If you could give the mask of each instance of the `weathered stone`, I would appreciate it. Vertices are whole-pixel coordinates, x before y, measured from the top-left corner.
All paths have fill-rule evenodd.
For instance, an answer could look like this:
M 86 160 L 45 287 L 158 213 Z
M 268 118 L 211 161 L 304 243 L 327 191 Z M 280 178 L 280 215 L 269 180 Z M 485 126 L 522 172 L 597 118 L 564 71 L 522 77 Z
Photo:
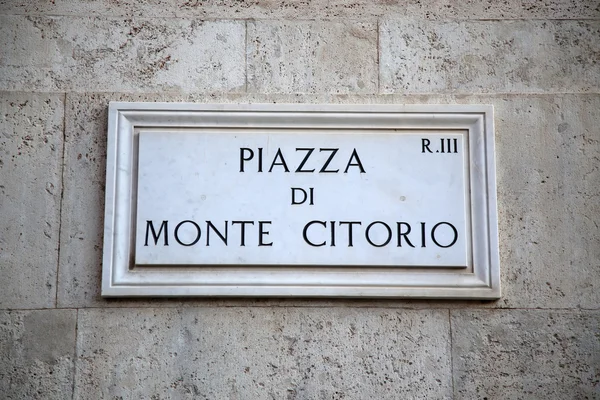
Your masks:
M 98 95 L 83 96 L 84 100 L 78 95 L 67 95 L 65 138 L 66 136 L 63 206 L 65 211 L 62 215 L 61 245 L 62 249 L 59 262 L 58 304 L 62 307 L 77 307 L 94 304 L 94 300 L 99 301 L 102 261 L 105 177 L 106 171 L 106 139 L 109 97 L 118 101 L 118 97 Z
M 71 15 L 86 16 L 91 15 L 114 16 L 174 17 L 260 19 L 313 19 L 317 16 L 323 18 L 348 18 L 365 20 L 391 16 L 404 18 L 410 17 L 434 19 L 557 19 L 598 18 L 600 14 L 600 7 L 595 0 L 545 0 L 541 1 L 521 0 L 467 0 L 463 1 L 443 0 L 403 0 L 399 1 L 379 0 L 262 0 L 250 1 L 228 0 L 149 0 L 142 2 L 134 0 L 113 0 L 89 1 L 55 0 L 51 2 L 30 2 L 23 0 L 0 0 L 0 12 L 10 14 L 49 15 Z
M 504 295 L 502 304 L 512 307 L 562 308 L 567 307 L 597 308 L 600 303 L 600 230 L 596 222 L 600 209 L 600 136 L 597 126 L 600 119 L 600 95 L 566 96 L 546 97 L 507 97 L 505 101 L 496 103 L 497 167 L 501 233 L 500 248 Z
M 444 22 L 397 20 L 387 20 L 380 25 L 380 37 L 381 91 L 385 93 L 431 93 L 442 92 L 475 93 L 511 92 L 520 93 L 553 92 L 597 92 L 600 88 L 600 64 L 597 59 L 600 52 L 600 21 L 480 21 Z
M 583 312 L 528 310 L 492 310 L 468 311 L 452 311 L 452 352 L 455 398 L 550 399 L 596 399 L 600 394 L 597 369 L 600 364 L 600 312 Z
M 1 398 L 6 399 L 66 399 L 71 398 L 73 385 L 76 333 L 76 310 L 37 310 L 35 311 L 22 311 L 0 312 L 0 388 Z
M 377 47 L 377 30 L 375 24 L 351 22 L 275 21 L 248 22 L 248 91 L 264 93 L 291 93 L 295 92 L 314 93 L 376 93 L 378 76 Z
M 500 1 L 494 0 L 468 0 L 464 1 L 446 0 L 429 0 L 425 1 L 413 0 L 396 1 L 382 0 L 330 0 L 325 8 L 329 17 L 361 18 L 368 16 L 403 18 L 412 17 L 423 19 L 486 19 L 558 19 L 597 18 L 600 14 L 600 8 L 597 3 L 591 0 L 547 0 L 543 1 L 509 0 Z
M 452 395 L 450 368 L 449 320 L 447 311 L 427 310 L 393 310 L 379 309 L 359 310 L 347 308 L 212 308 L 81 310 L 78 332 L 78 358 L 74 398 L 194 398 L 263 399 L 374 398 L 378 399 L 423 398 L 450 399 Z
M 158 91 L 243 91 L 245 86 L 245 26 L 243 22 L 229 21 L 208 21 L 173 19 L 112 19 L 67 17 L 0 16 L 0 46 L 4 49 L 0 54 L 0 89 L 38 91 L 124 91 L 135 92 Z
M 10 93 L 0 93 L 0 308 L 38 308 L 53 307 L 55 303 L 58 258 L 62 170 L 64 95 Z

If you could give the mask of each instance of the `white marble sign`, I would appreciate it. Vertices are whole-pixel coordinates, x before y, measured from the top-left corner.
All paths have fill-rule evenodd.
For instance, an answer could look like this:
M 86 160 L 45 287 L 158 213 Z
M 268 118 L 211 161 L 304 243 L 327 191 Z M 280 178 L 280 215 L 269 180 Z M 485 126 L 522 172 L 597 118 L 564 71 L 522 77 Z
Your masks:
M 492 113 L 490 106 L 358 106 L 258 105 L 236 106 L 180 104 L 112 103 L 109 120 L 103 294 L 109 296 L 251 295 L 256 296 L 377 296 L 498 298 L 499 286 Z
M 468 267 L 468 190 L 463 133 L 402 131 L 381 133 L 376 131 L 341 132 L 313 131 L 309 133 L 247 129 L 239 130 L 140 131 L 139 138 L 135 262 L 139 265 L 288 265 L 417 266 Z

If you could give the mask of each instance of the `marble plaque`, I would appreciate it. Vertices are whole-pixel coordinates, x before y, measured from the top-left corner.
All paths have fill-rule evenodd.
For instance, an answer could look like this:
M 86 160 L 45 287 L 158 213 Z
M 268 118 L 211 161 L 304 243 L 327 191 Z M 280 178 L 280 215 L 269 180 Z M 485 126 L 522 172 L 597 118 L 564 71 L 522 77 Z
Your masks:
M 325 296 L 498 298 L 500 294 L 495 183 L 493 114 L 491 106 L 423 106 L 211 105 L 143 103 L 111 103 L 109 115 L 103 292 L 105 296 Z

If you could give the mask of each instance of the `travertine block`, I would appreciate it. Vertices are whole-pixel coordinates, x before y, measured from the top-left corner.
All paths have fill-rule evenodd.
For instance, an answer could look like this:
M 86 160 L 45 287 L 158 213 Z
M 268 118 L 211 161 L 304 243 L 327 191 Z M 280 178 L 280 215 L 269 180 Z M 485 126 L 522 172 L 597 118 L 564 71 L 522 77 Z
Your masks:
M 468 311 L 452 311 L 452 352 L 455 398 L 522 399 L 596 399 L 600 393 L 598 383 L 598 366 L 600 362 L 600 312 L 582 312 L 527 310 L 490 310 Z
M 376 93 L 378 76 L 377 51 L 377 32 L 375 24 L 352 22 L 280 21 L 257 21 L 248 23 L 248 91 L 263 93 Z
M 383 93 L 439 93 L 443 92 L 476 93 L 511 92 L 517 93 L 554 92 L 597 92 L 600 88 L 600 64 L 597 60 L 600 49 L 600 21 L 478 21 L 444 22 L 400 20 L 385 20 L 380 26 L 380 54 L 381 74 L 380 88 Z
M 215 308 L 82 310 L 78 327 L 78 358 L 74 399 L 101 398 L 208 398 L 212 399 L 355 398 L 393 399 L 406 398 L 425 398 L 448 399 L 452 397 L 450 362 L 449 320 L 447 311 L 328 308 L 252 308 L 242 307 Z
M 600 8 L 597 3 L 591 0 L 506 0 L 502 1 L 492 0 L 466 0 L 462 1 L 448 0 L 427 0 L 423 1 L 415 0 L 392 1 L 386 0 L 329 0 L 324 10 L 329 17 L 336 17 L 359 18 L 371 15 L 386 18 L 401 18 L 414 17 L 422 19 L 527 19 L 562 19 L 597 18 L 600 14 Z
M 0 13 L 21 14 L 80 15 L 171 17 L 258 19 L 313 19 L 317 16 L 323 18 L 348 18 L 366 20 L 393 16 L 402 18 L 411 17 L 433 19 L 558 19 L 599 18 L 600 8 L 595 0 L 503 0 L 467 0 L 463 1 L 445 0 L 313 0 L 262 0 L 250 1 L 228 0 L 147 0 L 142 2 L 135 0 L 99 0 L 91 1 L 55 0 L 49 2 L 18 0 L 0 0 Z
M 600 95 L 565 95 L 537 97 L 508 96 L 496 103 L 497 164 L 501 267 L 504 275 L 502 304 L 511 307 L 567 308 L 572 307 L 597 308 L 600 303 L 600 232 L 597 221 L 600 211 L 600 142 Z
M 73 385 L 76 332 L 76 310 L 37 310 L 35 311 L 24 311 L 0 312 L 0 372 L 0 396 L 4 399 L 54 399 L 61 400 L 71 398 Z
M 58 258 L 62 171 L 64 96 L 51 94 L 29 94 L 0 92 L 0 308 L 38 308 L 53 307 L 55 303 Z
M 0 89 L 36 91 L 126 91 L 135 92 L 158 91 L 243 91 L 245 87 L 245 24 L 240 21 L 207 21 L 172 19 L 112 19 L 68 17 L 0 16 L 0 77 Z

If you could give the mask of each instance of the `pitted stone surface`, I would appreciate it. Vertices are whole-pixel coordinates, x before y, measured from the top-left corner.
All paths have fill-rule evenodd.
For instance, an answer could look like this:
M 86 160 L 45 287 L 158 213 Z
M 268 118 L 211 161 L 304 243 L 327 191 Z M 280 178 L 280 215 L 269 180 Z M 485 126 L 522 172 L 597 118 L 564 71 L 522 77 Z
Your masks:
M 0 0 L 0 12 L 10 14 L 26 14 L 77 15 L 81 16 L 96 15 L 110 16 L 183 17 L 205 18 L 272 19 L 280 18 L 293 19 L 335 18 L 372 19 L 392 16 L 402 18 L 411 17 L 431 19 L 555 19 L 600 18 L 600 7 L 597 1 L 591 0 L 467 0 L 463 1 L 445 0 L 400 0 L 396 1 L 382 0 L 260 0 L 250 1 L 228 0 L 147 0 L 142 2 L 135 0 L 110 0 L 90 1 L 56 0 L 49 2 L 33 2 L 22 0 Z
M 367 310 L 306 308 L 216 308 L 81 310 L 78 331 L 78 356 L 75 399 L 100 398 L 157 398 L 262 399 L 373 398 L 379 399 L 424 398 L 448 399 L 452 397 L 450 374 L 450 349 L 448 312 L 433 310 L 391 310 L 372 308 Z
M 463 1 L 447 0 L 408 0 L 400 1 L 378 0 L 330 0 L 325 7 L 328 16 L 333 17 L 359 18 L 372 15 L 382 18 L 402 18 L 413 17 L 421 19 L 433 19 L 437 20 L 446 19 L 535 19 L 539 18 L 548 19 L 595 18 L 600 17 L 600 6 L 594 0 L 544 0 L 540 1 L 516 0 L 467 0 Z
M 108 108 L 109 99 L 118 101 L 118 97 L 99 95 L 84 96 L 85 101 L 81 101 L 81 95 L 68 95 L 66 110 L 66 133 L 63 208 L 70 211 L 62 213 L 61 243 L 62 247 L 59 263 L 58 305 L 62 307 L 76 307 L 95 304 L 94 300 L 99 301 L 101 279 L 104 213 L 104 200 L 106 165 L 106 152 Z
M 548 92 L 597 92 L 600 88 L 600 64 L 597 59 L 600 52 L 600 21 L 481 21 L 443 22 L 400 20 L 386 20 L 380 26 L 381 93 L 483 93 L 504 92 L 525 93 Z
M 600 362 L 600 315 L 599 311 L 583 312 L 529 310 L 506 310 L 472 311 L 452 311 L 451 319 L 453 344 L 452 355 L 454 376 L 455 398 L 522 399 L 596 399 L 600 394 L 598 378 L 598 366 Z
M 51 94 L 4 93 L 0 94 L 0 308 L 38 308 L 53 307 L 55 303 L 59 239 L 63 137 L 64 96 Z
M 35 311 L 18 311 L 0 312 L 0 381 L 0 398 L 8 400 L 35 399 L 54 399 L 61 400 L 71 398 L 73 386 L 75 347 L 76 310 L 37 310 Z
M 597 221 L 600 209 L 600 133 L 597 128 L 600 117 L 600 95 L 565 95 L 534 97 L 511 96 L 496 104 L 496 155 L 501 236 L 500 248 L 504 295 L 501 304 L 511 307 L 570 308 L 597 308 L 600 303 L 600 232 Z
M 338 22 L 294 21 L 256 21 L 248 23 L 248 91 L 262 93 L 330 93 L 376 93 L 378 74 L 377 51 L 377 30 L 375 24 L 351 22 L 342 23 Z
M 173 19 L 112 19 L 68 17 L 0 16 L 0 46 L 4 49 L 0 54 L 0 89 L 38 91 L 119 91 L 136 92 L 159 91 L 243 91 L 245 84 L 245 27 L 242 21 L 208 21 Z

